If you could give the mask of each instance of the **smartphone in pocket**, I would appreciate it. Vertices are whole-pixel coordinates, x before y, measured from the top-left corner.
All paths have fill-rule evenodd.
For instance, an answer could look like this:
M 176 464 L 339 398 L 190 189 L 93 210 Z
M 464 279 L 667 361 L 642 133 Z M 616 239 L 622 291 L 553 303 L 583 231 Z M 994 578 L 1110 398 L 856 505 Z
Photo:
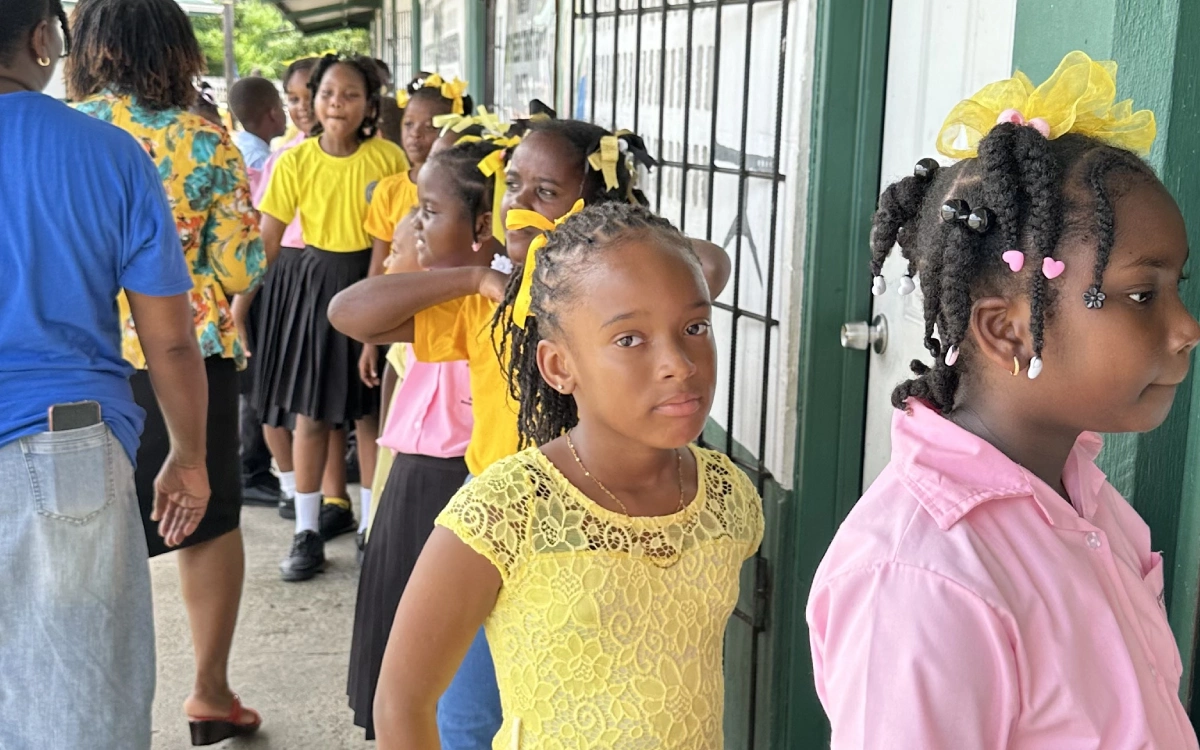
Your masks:
M 48 409 L 49 432 L 60 432 L 85 428 L 100 424 L 102 419 L 100 403 L 93 401 L 84 401 L 80 402 L 53 405 Z

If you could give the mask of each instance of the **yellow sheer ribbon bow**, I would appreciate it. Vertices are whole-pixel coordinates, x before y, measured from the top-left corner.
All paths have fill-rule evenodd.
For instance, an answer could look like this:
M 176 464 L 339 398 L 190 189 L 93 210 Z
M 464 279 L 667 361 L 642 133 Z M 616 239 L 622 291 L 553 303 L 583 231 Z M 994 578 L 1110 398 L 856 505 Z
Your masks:
M 977 157 L 979 143 L 998 122 L 1012 122 L 1034 127 L 1052 140 L 1070 132 L 1093 137 L 1110 145 L 1144 155 L 1148 154 L 1156 136 L 1156 120 L 1151 110 L 1133 111 L 1131 99 L 1115 103 L 1117 63 L 1110 61 L 1094 61 L 1085 53 L 1076 50 L 1066 56 L 1049 79 L 1035 88 L 1027 76 L 1018 71 L 1009 79 L 990 84 L 956 106 L 946 119 L 937 137 L 937 148 L 940 153 L 956 159 Z
M 505 224 L 502 217 L 501 206 L 506 190 L 506 184 L 503 178 L 505 174 L 505 152 L 502 148 L 491 153 L 477 164 L 478 168 L 484 176 L 493 180 L 492 225 L 493 236 L 502 244 L 505 240 Z
M 589 165 L 594 169 L 602 172 L 608 190 L 616 189 L 619 185 L 617 167 L 620 156 L 620 143 L 618 137 L 614 135 L 606 135 L 601 138 L 598 149 L 588 157 Z
M 456 77 L 447 83 L 440 75 L 435 73 L 424 79 L 421 85 L 422 88 L 437 88 L 442 97 L 452 101 L 452 114 L 463 115 L 465 111 L 463 97 L 468 86 L 467 82 L 461 80 Z M 396 100 L 398 106 L 402 109 L 406 108 L 411 98 L 406 88 L 397 92 Z
M 435 116 L 432 120 L 432 125 L 440 130 L 440 136 L 444 136 L 447 132 L 452 131 L 460 134 L 473 125 L 478 124 L 477 117 L 453 113 L 451 114 L 441 115 Z
M 555 221 L 551 221 L 537 212 L 523 209 L 510 209 L 506 218 L 506 227 L 511 230 L 518 230 L 532 227 L 542 230 L 543 234 L 534 238 L 529 247 L 523 267 L 521 283 L 514 301 L 513 314 L 513 322 L 520 328 L 525 329 L 527 319 L 530 315 L 532 278 L 536 269 L 537 255 L 548 239 L 546 233 L 553 232 L 569 218 L 583 210 L 585 202 L 581 199 L 576 202 L 568 213 Z

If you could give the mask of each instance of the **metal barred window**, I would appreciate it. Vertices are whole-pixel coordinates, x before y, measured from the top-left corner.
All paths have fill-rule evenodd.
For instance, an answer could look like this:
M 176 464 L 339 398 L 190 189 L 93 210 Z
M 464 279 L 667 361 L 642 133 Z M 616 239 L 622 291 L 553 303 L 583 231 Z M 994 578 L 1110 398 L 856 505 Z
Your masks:
M 415 71 L 413 67 L 413 8 L 410 0 L 400 0 L 394 3 L 395 9 L 393 15 L 393 34 L 394 42 L 389 48 L 393 56 L 393 79 L 397 88 L 401 88 L 415 76 Z
M 792 309 L 798 309 L 791 270 L 799 267 L 796 237 L 802 180 L 788 180 L 799 168 L 800 137 L 785 132 L 784 117 L 807 106 L 784 81 L 798 81 L 788 49 L 789 36 L 796 34 L 795 0 L 571 0 L 569 116 L 613 129 L 627 128 L 641 135 L 660 164 L 640 184 L 655 210 L 689 235 L 724 247 L 733 261 L 733 277 L 716 305 L 714 324 L 719 356 L 718 393 L 705 443 L 728 454 L 757 481 L 761 492 L 777 481 L 790 488 L 795 424 L 786 407 L 794 390 Z M 746 668 L 730 678 L 726 719 L 727 748 L 755 748 L 761 635 L 767 626 L 768 567 L 762 551 L 743 574 L 743 593 L 726 644 L 727 674 L 736 661 Z

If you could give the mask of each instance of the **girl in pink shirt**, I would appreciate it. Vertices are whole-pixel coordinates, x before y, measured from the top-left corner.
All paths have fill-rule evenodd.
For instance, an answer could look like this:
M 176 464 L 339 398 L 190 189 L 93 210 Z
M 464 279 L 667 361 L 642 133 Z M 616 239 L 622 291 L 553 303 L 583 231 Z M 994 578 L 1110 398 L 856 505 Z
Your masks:
M 891 462 L 843 523 L 817 573 L 807 608 L 817 692 L 831 720 L 833 750 L 911 748 L 957 750 L 1196 749 L 1196 735 L 1178 696 L 1182 663 L 1164 610 L 1163 558 L 1153 550 L 1147 525 L 1093 463 L 1102 443 L 1094 433 L 1151 431 L 1165 420 L 1200 333 L 1177 290 L 1189 252 L 1184 223 L 1175 201 L 1137 153 L 1148 153 L 1154 132 L 1153 114 L 1113 104 L 1115 66 L 1073 52 L 1037 92 L 1022 75 L 987 88 L 953 111 L 938 139 L 941 153 L 961 160 L 948 167 L 929 159 L 883 193 L 873 222 L 874 293 L 885 293 L 881 266 L 897 240 L 910 267 L 898 291 L 911 293 L 913 275 L 921 280 L 931 366 L 914 362 L 915 378 L 896 387 Z
M 399 388 L 380 443 L 396 452 L 378 507 L 365 550 L 357 602 L 347 690 L 357 725 L 365 728 L 367 740 L 375 739 L 373 704 L 384 653 L 398 603 L 438 515 L 470 474 L 464 458 L 473 427 L 470 373 L 467 361 L 436 363 L 414 362 L 410 355 L 409 366 Z M 488 266 L 499 245 L 492 236 L 492 181 L 480 171 L 478 164 L 501 147 L 486 141 L 467 142 L 434 154 L 417 176 L 418 206 L 413 222 L 417 261 L 423 269 Z

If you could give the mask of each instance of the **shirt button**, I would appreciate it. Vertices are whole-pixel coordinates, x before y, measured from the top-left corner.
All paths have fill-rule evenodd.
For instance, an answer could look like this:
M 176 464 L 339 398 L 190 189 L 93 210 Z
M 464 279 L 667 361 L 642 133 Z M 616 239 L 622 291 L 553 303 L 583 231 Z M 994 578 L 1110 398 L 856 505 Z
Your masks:
M 1088 547 L 1093 550 L 1097 550 L 1102 546 L 1102 542 L 1098 532 L 1093 531 L 1088 533 L 1085 538 Z

